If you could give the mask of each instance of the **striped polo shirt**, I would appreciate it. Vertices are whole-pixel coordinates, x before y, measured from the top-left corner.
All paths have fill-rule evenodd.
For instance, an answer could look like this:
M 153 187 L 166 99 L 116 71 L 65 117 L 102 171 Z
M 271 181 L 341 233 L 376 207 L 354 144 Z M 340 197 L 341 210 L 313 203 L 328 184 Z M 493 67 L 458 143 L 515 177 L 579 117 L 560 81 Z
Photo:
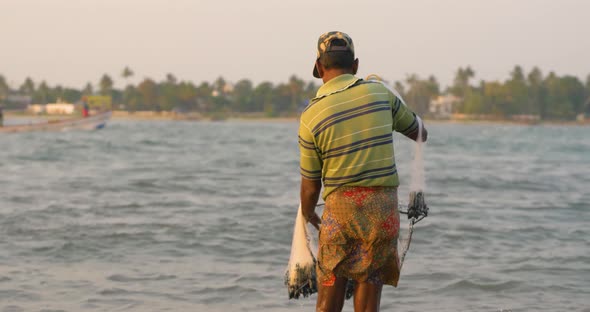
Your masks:
M 324 188 L 322 197 L 325 199 L 332 191 L 341 186 L 398 186 L 399 182 L 394 156 L 392 131 L 408 134 L 418 129 L 418 121 L 414 113 L 382 83 L 377 81 L 365 81 L 349 74 L 344 74 L 330 80 L 319 89 L 316 97 L 312 100 L 300 117 L 299 136 L 300 158 L 300 171 L 303 178 L 313 180 L 322 180 Z

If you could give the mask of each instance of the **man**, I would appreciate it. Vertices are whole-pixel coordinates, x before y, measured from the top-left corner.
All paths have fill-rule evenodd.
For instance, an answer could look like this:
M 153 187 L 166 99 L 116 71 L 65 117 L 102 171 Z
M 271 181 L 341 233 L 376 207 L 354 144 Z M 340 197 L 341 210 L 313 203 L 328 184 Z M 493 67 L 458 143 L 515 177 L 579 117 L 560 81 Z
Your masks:
M 399 183 L 394 157 L 392 131 L 397 131 L 416 141 L 420 129 L 424 141 L 427 137 L 427 133 L 418 117 L 379 81 L 365 81 L 354 76 L 357 72 L 359 61 L 355 58 L 353 41 L 347 34 L 340 32 L 328 32 L 319 37 L 317 49 L 317 57 L 313 72 L 314 77 L 323 79 L 324 84 L 301 115 L 299 131 L 302 212 L 307 221 L 320 230 L 317 271 L 318 291 L 317 311 L 341 311 L 343 306 L 347 280 L 355 280 L 354 299 L 354 311 L 379 311 L 382 284 L 397 286 L 399 276 L 399 262 L 397 250 L 397 242 L 399 227 L 399 213 L 397 207 L 397 187 Z M 314 212 L 320 193 L 326 205 L 321 218 Z M 321 194 L 322 182 L 325 191 Z
M 86 100 L 83 101 L 82 116 L 85 118 L 89 117 L 89 107 Z
M 0 127 L 3 127 L 3 121 L 4 117 L 3 114 L 3 110 L 1 106 L 0 107 Z

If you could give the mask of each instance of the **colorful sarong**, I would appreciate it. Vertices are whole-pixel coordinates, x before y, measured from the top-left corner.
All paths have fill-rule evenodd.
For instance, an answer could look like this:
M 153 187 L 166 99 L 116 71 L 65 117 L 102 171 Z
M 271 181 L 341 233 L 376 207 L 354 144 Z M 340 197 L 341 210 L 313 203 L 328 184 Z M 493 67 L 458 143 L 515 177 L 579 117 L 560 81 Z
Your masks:
M 318 283 L 325 286 L 333 286 L 336 276 L 351 279 L 356 281 L 397 286 L 399 278 L 400 268 L 397 245 L 400 223 L 398 208 L 397 187 L 361 187 L 341 187 L 331 193 L 326 200 L 319 236 L 319 246 L 317 268 Z

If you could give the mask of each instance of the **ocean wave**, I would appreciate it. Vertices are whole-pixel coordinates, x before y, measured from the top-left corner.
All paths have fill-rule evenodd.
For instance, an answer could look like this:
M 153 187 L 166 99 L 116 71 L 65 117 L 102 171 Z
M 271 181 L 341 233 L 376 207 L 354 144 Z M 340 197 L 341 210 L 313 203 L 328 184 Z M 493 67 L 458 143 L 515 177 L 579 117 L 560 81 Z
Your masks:
M 153 281 L 157 281 L 177 279 L 177 275 L 154 274 L 150 274 L 142 276 L 130 276 L 122 274 L 115 274 L 107 277 L 107 279 L 112 281 L 119 282 L 138 282 Z
M 193 123 L 114 121 L 112 127 L 89 133 L 48 134 L 44 133 L 2 137 L 3 147 L 0 151 L 0 261 L 1 309 L 88 311 L 286 311 L 314 309 L 315 297 L 304 301 L 289 301 L 282 280 L 290 253 L 292 233 L 299 197 L 297 123 Z M 399 288 L 384 287 L 382 309 L 413 311 L 498 311 L 502 309 L 556 311 L 585 304 L 588 293 L 588 218 L 586 182 L 590 181 L 582 172 L 588 156 L 565 139 L 573 134 L 583 139 L 581 128 L 560 128 L 560 135 L 542 127 L 506 127 L 438 124 L 430 126 L 433 134 L 425 149 L 426 197 L 431 210 L 428 218 L 417 224 Z M 396 139 L 396 158 L 401 176 L 400 198 L 406 199 L 413 142 Z
M 465 279 L 461 279 L 447 284 L 441 287 L 434 290 L 433 293 L 443 294 L 447 293 L 468 292 L 483 292 L 496 293 L 499 291 L 507 292 L 505 291 L 513 291 L 523 285 L 523 282 L 514 280 L 505 281 L 489 282 L 485 282 Z

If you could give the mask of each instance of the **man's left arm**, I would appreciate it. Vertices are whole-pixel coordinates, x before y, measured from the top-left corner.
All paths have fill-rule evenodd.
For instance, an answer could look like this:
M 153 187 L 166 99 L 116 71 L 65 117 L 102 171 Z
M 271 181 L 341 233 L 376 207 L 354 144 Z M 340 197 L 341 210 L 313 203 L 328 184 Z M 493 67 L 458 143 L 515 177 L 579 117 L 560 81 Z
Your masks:
M 299 134 L 300 164 L 301 181 L 300 196 L 300 201 L 304 218 L 319 230 L 320 219 L 314 211 L 321 193 L 321 182 L 323 161 L 316 146 L 315 139 L 309 128 L 305 124 L 302 119 L 300 123 Z
M 321 180 L 310 180 L 303 177 L 301 179 L 300 200 L 302 209 L 302 213 L 304 217 L 307 222 L 311 223 L 315 228 L 319 230 L 319 225 L 321 222 L 321 218 L 316 214 L 315 210 L 319 197 L 321 193 Z

